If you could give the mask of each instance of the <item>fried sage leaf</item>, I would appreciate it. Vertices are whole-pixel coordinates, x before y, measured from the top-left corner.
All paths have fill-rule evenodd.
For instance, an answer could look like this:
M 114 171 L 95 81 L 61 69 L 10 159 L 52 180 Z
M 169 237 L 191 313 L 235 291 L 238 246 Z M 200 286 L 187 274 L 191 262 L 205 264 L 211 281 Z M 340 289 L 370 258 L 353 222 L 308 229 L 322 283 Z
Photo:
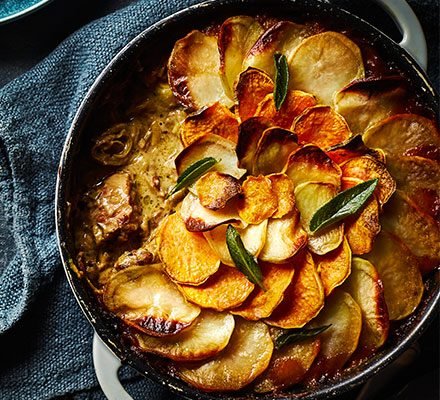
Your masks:
M 378 182 L 377 178 L 362 183 L 355 186 L 340 193 L 316 211 L 310 222 L 310 230 L 314 232 L 357 212 L 362 207 L 372 194 Z
M 289 77 L 289 72 L 287 60 L 286 56 L 277 52 L 274 56 L 275 70 L 275 78 L 274 99 L 276 110 L 280 110 L 281 107 L 286 98 L 288 89 Z
M 275 342 L 275 348 L 278 350 L 284 346 L 290 344 L 305 340 L 309 338 L 315 337 L 329 328 L 331 324 L 325 325 L 320 327 L 314 328 L 297 328 L 288 330 L 276 338 Z
M 218 162 L 215 158 L 211 157 L 206 157 L 192 164 L 181 174 L 177 180 L 176 184 L 170 191 L 167 196 L 168 197 L 179 191 L 185 187 L 189 186 L 210 169 Z
M 256 284 L 264 290 L 266 290 L 263 284 L 263 276 L 260 268 L 254 257 L 248 252 L 244 246 L 239 234 L 235 228 L 229 224 L 226 233 L 226 241 L 229 252 L 233 261 L 236 266 L 248 279 L 252 283 Z

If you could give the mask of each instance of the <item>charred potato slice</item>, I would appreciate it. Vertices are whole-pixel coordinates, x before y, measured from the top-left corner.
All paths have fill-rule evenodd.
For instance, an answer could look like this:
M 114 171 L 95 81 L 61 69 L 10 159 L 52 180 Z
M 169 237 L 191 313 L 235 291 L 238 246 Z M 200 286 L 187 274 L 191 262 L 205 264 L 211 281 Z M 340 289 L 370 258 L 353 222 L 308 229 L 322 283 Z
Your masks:
M 189 328 L 172 336 L 159 338 L 144 334 L 136 333 L 134 335 L 136 345 L 141 351 L 151 353 L 157 354 L 175 361 L 190 361 L 203 360 L 214 356 L 221 352 L 227 345 L 233 332 L 235 324 L 234 318 L 231 314 L 212 312 L 214 311 L 204 310 Z
M 271 180 L 272 188 L 277 198 L 277 202 L 278 206 L 277 210 L 272 216 L 272 218 L 281 218 L 289 213 L 294 210 L 295 201 L 294 194 L 294 190 L 293 183 L 287 175 L 280 173 L 277 173 L 266 176 Z
M 176 287 L 157 266 L 137 266 L 127 268 L 112 276 L 104 288 L 103 301 L 107 308 L 125 322 L 140 331 L 153 336 L 166 336 L 176 334 L 191 325 L 200 313 L 200 308 L 187 302 L 179 292 Z
M 220 354 L 211 360 L 194 365 L 177 365 L 177 373 L 180 378 L 198 388 L 207 391 L 232 391 L 241 389 L 250 383 L 266 369 L 269 364 L 273 349 L 273 343 L 267 325 L 261 322 L 251 322 L 241 319 L 237 319 L 235 328 L 228 345 Z

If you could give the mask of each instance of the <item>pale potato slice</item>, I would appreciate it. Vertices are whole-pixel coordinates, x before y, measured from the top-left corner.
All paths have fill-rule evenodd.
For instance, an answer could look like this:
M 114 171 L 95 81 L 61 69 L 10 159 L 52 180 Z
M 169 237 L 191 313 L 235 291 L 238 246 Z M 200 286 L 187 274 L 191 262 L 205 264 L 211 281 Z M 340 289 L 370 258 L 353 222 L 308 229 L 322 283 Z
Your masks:
M 210 134 L 215 134 L 236 143 L 238 139 L 238 128 L 239 124 L 237 119 L 233 113 L 225 106 L 217 102 L 210 106 L 202 109 L 197 112 L 190 115 L 186 118 L 181 126 L 180 133 L 181 140 L 185 147 L 187 147 L 201 137 Z
M 396 189 L 396 184 L 393 178 L 386 168 L 384 164 L 368 156 L 363 156 L 351 159 L 341 164 L 342 176 L 344 177 L 356 178 L 362 181 L 367 181 L 375 178 L 379 178 L 375 193 L 380 204 L 382 206 L 387 202 Z
M 317 266 L 317 270 L 323 285 L 324 291 L 326 296 L 329 296 L 335 288 L 342 284 L 348 277 L 350 275 L 352 262 L 352 252 L 345 236 L 343 241 L 338 248 L 322 256 L 315 255 L 314 260 Z
M 239 198 L 237 207 L 240 218 L 245 222 L 251 224 L 258 224 L 270 217 L 277 211 L 278 204 L 276 195 L 272 189 L 271 180 L 261 175 L 257 176 L 258 177 L 249 176 L 244 182 L 242 186 L 242 197 Z
M 216 37 L 207 35 L 199 31 L 195 30 L 176 42 L 168 62 L 168 82 L 174 94 L 182 105 L 192 110 L 196 110 L 209 105 L 219 102 L 228 106 L 232 106 L 232 102 L 225 94 L 219 73 L 220 61 Z
M 239 75 L 242 71 L 243 60 L 250 49 L 264 31 L 260 23 L 252 17 L 248 16 L 234 16 L 224 21 L 220 28 L 218 36 L 218 46 L 220 57 L 220 74 L 225 92 L 233 101 L 235 83 Z
M 254 164 L 252 171 L 254 175 L 260 174 L 267 175 L 272 173 L 276 173 L 281 171 L 286 163 L 290 154 L 298 148 L 297 136 L 291 131 L 277 127 L 272 127 L 265 130 L 258 143 L 257 149 L 255 153 Z
M 333 99 L 334 93 L 338 91 L 352 81 L 364 77 L 364 67 L 361 52 L 357 45 L 344 35 L 336 32 L 327 31 L 310 37 L 304 40 L 297 48 L 289 60 L 289 66 L 291 73 L 290 88 L 302 90 L 315 95 L 320 103 L 326 105 L 333 105 Z
M 178 212 L 183 220 L 187 230 L 191 232 L 204 232 L 213 229 L 218 226 L 226 223 L 239 222 L 240 218 L 237 212 L 236 206 L 233 202 L 229 202 L 225 207 L 215 211 L 207 208 L 202 205 L 198 197 L 192 193 L 188 193 L 186 197 L 182 200 L 181 206 Z
M 328 299 L 324 308 L 317 318 L 313 321 L 312 326 L 319 327 L 332 324 L 329 328 L 319 335 L 321 342 L 321 349 L 314 363 L 307 374 L 306 382 L 316 382 L 325 375 L 330 377 L 335 375 L 344 365 L 357 348 L 362 327 L 362 314 L 359 306 L 351 296 L 347 293 L 338 288 L 332 294 Z
M 402 155 L 411 148 L 432 145 L 440 147 L 440 134 L 438 128 L 433 121 L 424 117 L 414 114 L 399 114 L 390 117 L 367 130 L 363 135 L 364 142 L 368 147 L 381 149 L 388 155 L 398 156 Z
M 238 179 L 246 173 L 246 170 L 238 167 L 238 161 L 234 143 L 220 136 L 212 134 L 207 134 L 197 140 L 179 153 L 175 160 L 175 164 L 178 175 L 181 175 L 190 165 L 207 157 L 214 157 L 218 162 L 212 167 L 211 171 L 216 171 L 230 175 Z
M 200 313 L 200 308 L 187 302 L 174 285 L 158 266 L 147 266 L 128 267 L 112 276 L 104 287 L 103 294 L 103 301 L 106 307 L 125 322 L 136 329 L 153 336 L 164 336 L 173 335 L 190 326 Z
M 203 360 L 215 356 L 225 348 L 229 341 L 234 329 L 235 323 L 234 318 L 231 314 L 213 312 L 205 309 L 194 322 L 187 329 L 172 336 L 159 338 L 144 334 L 136 333 L 134 335 L 136 345 L 141 351 L 151 353 L 157 354 L 175 361 L 190 361 Z
M 293 181 L 295 187 L 299 186 L 300 184 L 313 181 L 316 182 L 328 183 L 339 189 L 340 187 L 342 174 L 339 166 L 332 161 L 319 147 L 312 145 L 306 145 L 290 155 L 288 162 L 284 168 L 283 172 Z
M 293 183 L 288 176 L 282 173 L 274 173 L 276 174 L 267 175 L 271 182 L 273 190 L 277 198 L 277 202 L 278 206 L 277 211 L 273 214 L 271 218 L 281 218 L 293 211 L 295 203 Z
M 408 249 L 399 239 L 383 230 L 378 236 L 374 246 L 372 252 L 365 256 L 376 268 L 383 284 L 384 294 L 390 320 L 400 320 L 408 316 L 416 309 L 420 302 L 423 294 L 424 288 L 421 274 L 418 268 L 417 262 L 414 257 Z
M 224 208 L 227 202 L 236 196 L 241 193 L 241 184 L 237 179 L 229 175 L 215 171 L 211 172 L 208 172 L 199 179 L 194 186 L 194 190 L 199 198 L 201 205 L 212 210 L 216 210 Z
M 183 285 L 179 285 L 179 288 L 184 295 L 186 299 L 204 308 L 210 308 L 219 311 L 234 308 L 242 304 L 254 289 L 254 284 L 249 281 L 243 273 L 236 268 L 227 266 L 221 266 L 218 271 L 214 274 L 205 282 L 201 285 L 197 286 Z
M 295 208 L 288 214 L 281 218 L 273 218 L 269 219 L 267 227 L 267 237 L 263 248 L 259 256 L 260 260 L 278 264 L 287 262 L 293 258 L 297 253 L 301 249 L 307 244 L 307 234 L 302 228 L 300 222 L 298 210 Z
M 295 267 L 295 273 L 292 282 L 285 291 L 283 300 L 279 305 L 265 321 L 271 325 L 286 329 L 302 327 L 318 314 L 324 305 L 324 290 L 312 257 L 310 253 L 306 251 L 300 254 L 292 262 Z
M 400 113 L 406 103 L 407 90 L 404 81 L 401 77 L 388 77 L 384 78 L 377 78 L 355 81 L 336 93 L 334 100 L 335 110 L 344 117 L 354 134 L 362 134 L 371 127 L 394 114 Z
M 258 106 L 263 99 L 269 94 L 273 93 L 274 88 L 274 84 L 271 78 L 264 72 L 255 68 L 249 68 L 240 74 L 240 76 L 236 88 L 236 95 L 238 102 L 238 114 L 242 122 L 254 116 Z
M 268 223 L 268 219 L 256 225 L 251 224 L 244 228 L 236 227 L 237 230 L 245 247 L 250 254 L 257 257 L 263 248 L 266 241 L 266 235 Z M 226 242 L 226 233 L 227 225 L 220 225 L 214 229 L 203 233 L 211 247 L 215 252 L 224 264 L 231 266 L 235 266 L 230 254 Z
M 169 216 L 160 224 L 157 242 L 159 255 L 164 265 L 165 270 L 172 279 L 180 283 L 197 285 L 201 284 L 217 271 L 220 265 L 220 259 L 212 250 L 208 243 L 201 233 L 193 232 L 188 231 L 182 218 L 176 213 Z
M 344 230 L 341 222 L 331 225 L 314 233 L 310 232 L 310 222 L 313 216 L 318 209 L 337 195 L 337 191 L 333 185 L 327 183 L 313 182 L 301 184 L 295 188 L 295 193 L 296 205 L 300 213 L 301 219 L 301 223 L 308 235 L 308 247 L 314 254 L 323 255 L 337 248 L 342 243 Z
M 298 141 L 301 145 L 308 144 L 314 144 L 322 149 L 326 149 L 346 141 L 352 136 L 352 134 L 346 122 L 342 116 L 336 112 L 329 106 L 318 105 L 313 107 L 308 108 L 297 118 L 293 124 L 292 129 L 298 137 Z
M 350 294 L 359 306 L 362 314 L 362 328 L 359 343 L 359 349 L 366 351 L 374 351 L 381 347 L 385 342 L 388 336 L 389 326 L 389 320 L 387 308 L 384 296 L 383 286 L 376 268 L 368 261 L 354 256 L 352 264 L 352 270 L 350 275 L 344 284 L 343 289 Z
M 291 282 L 295 271 L 293 264 L 276 264 L 260 262 L 259 263 L 263 277 L 263 285 L 266 289 L 265 291 L 260 287 L 255 287 L 253 291 L 243 303 L 237 308 L 230 310 L 232 314 L 240 315 L 242 317 L 249 320 L 256 320 L 269 317 L 272 312 L 278 305 L 282 301 L 284 292 Z
M 268 367 L 273 350 L 273 343 L 267 325 L 261 322 L 251 322 L 241 319 L 237 319 L 235 328 L 228 345 L 221 353 L 211 360 L 194 365 L 180 365 L 176 366 L 178 375 L 180 378 L 196 387 L 205 391 L 230 391 L 239 390 L 250 383 Z

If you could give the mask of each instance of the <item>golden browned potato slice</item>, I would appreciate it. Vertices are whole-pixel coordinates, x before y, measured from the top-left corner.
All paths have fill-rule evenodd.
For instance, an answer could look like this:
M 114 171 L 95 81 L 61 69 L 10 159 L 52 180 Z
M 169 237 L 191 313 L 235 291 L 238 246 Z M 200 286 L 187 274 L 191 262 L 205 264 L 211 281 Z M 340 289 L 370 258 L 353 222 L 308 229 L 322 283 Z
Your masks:
M 267 74 L 260 70 L 253 68 L 248 68 L 247 70 L 241 73 L 236 88 L 236 95 L 238 102 L 238 113 L 242 122 L 254 116 L 258 106 L 268 94 L 273 93 L 274 88 L 274 84 L 271 78 Z
M 258 256 L 263 248 L 266 241 L 266 235 L 268 223 L 268 219 L 256 225 L 251 224 L 244 228 L 236 227 L 244 245 L 248 252 L 255 256 Z M 214 229 L 203 233 L 211 247 L 219 257 L 222 263 L 230 266 L 234 266 L 234 263 L 230 255 L 226 242 L 226 233 L 227 225 L 220 225 Z
M 168 62 L 168 82 L 174 94 L 182 105 L 192 110 L 196 110 L 214 103 L 219 102 L 228 106 L 232 105 L 231 101 L 225 94 L 219 72 L 220 63 L 219 54 L 216 37 L 207 35 L 199 31 L 195 30 L 176 42 Z
M 277 210 L 272 216 L 272 218 L 282 218 L 293 210 L 295 205 L 294 190 L 293 183 L 288 176 L 282 173 L 277 173 L 266 176 L 271 180 L 272 188 L 277 198 L 277 202 L 278 206 Z
M 250 49 L 264 31 L 260 23 L 250 16 L 234 16 L 224 21 L 220 28 L 218 39 L 218 47 L 220 55 L 220 72 L 225 92 L 231 99 L 234 99 L 234 91 L 235 83 L 242 70 L 243 60 Z
M 210 134 L 215 134 L 236 143 L 238 139 L 238 128 L 239 124 L 237 118 L 227 107 L 217 102 L 212 105 L 202 109 L 196 113 L 189 115 L 185 120 L 181 127 L 180 134 L 181 140 L 185 147 L 187 147 L 201 137 Z
M 357 45 L 344 35 L 336 32 L 327 31 L 310 37 L 304 40 L 296 49 L 289 61 L 289 65 L 291 73 L 290 86 L 293 89 L 298 89 L 315 95 L 320 103 L 326 105 L 333 105 L 333 99 L 334 93 L 338 91 L 352 81 L 364 77 L 364 67 L 361 52 Z
M 251 322 L 238 318 L 236 324 L 234 331 L 227 347 L 217 356 L 211 360 L 194 365 L 177 365 L 177 373 L 183 380 L 204 391 L 230 391 L 239 390 L 250 383 L 268 367 L 273 350 L 273 343 L 267 325 L 261 322 Z
M 238 179 L 245 174 L 246 170 L 238 167 L 238 162 L 237 155 L 235 151 L 235 144 L 229 140 L 213 134 L 207 134 L 195 141 L 178 155 L 175 160 L 175 164 L 178 175 L 181 175 L 190 165 L 207 157 L 213 157 L 218 161 L 211 170 L 213 170 L 230 175 Z
M 161 223 L 158 235 L 158 252 L 167 273 L 172 279 L 180 283 L 197 285 L 201 284 L 217 271 L 220 265 L 220 260 L 201 233 L 191 232 L 188 231 L 182 218 L 177 214 L 170 215 Z
M 418 268 L 417 262 L 414 257 L 405 245 L 397 238 L 386 232 L 382 231 L 378 236 L 374 246 L 372 252 L 365 256 L 376 268 L 383 284 L 385 300 L 388 310 L 390 320 L 400 320 L 411 314 L 417 307 L 421 300 L 424 288 L 421 274 Z
M 189 328 L 172 336 L 159 338 L 144 334 L 135 333 L 136 346 L 142 351 L 156 354 L 177 361 L 188 361 L 203 360 L 215 356 L 225 348 L 229 341 L 234 329 L 235 324 L 233 315 L 204 310 Z
M 350 274 L 352 261 L 352 252 L 346 238 L 345 238 L 338 248 L 322 256 L 315 255 L 314 258 L 320 278 L 324 288 L 325 295 L 329 296 L 335 288 L 344 282 Z
M 215 171 L 209 172 L 202 176 L 196 183 L 194 187 L 194 190 L 198 195 L 201 205 L 212 210 L 216 210 L 224 208 L 229 200 L 241 193 L 241 186 L 239 181 L 235 178 L 229 175 Z
M 288 261 L 297 254 L 297 252 L 307 244 L 307 234 L 301 227 L 298 210 L 295 208 L 288 214 L 281 218 L 274 219 L 274 218 L 269 219 L 267 227 L 267 235 L 265 244 L 259 256 L 259 259 L 273 263 L 284 263 Z
M 187 302 L 174 285 L 158 266 L 137 266 L 127 268 L 113 275 L 104 287 L 103 296 L 103 301 L 107 308 L 130 325 L 143 332 L 153 336 L 162 336 L 173 335 L 190 326 L 200 313 L 200 308 Z
M 278 305 L 282 301 L 284 292 L 291 282 L 295 271 L 293 264 L 276 264 L 260 262 L 261 271 L 263 275 L 263 285 L 266 289 L 265 291 L 259 287 L 255 287 L 253 291 L 245 301 L 237 308 L 231 310 L 231 313 L 238 315 L 249 320 L 256 320 L 269 317 L 272 312 Z
M 389 199 L 396 189 L 396 184 L 393 178 L 386 168 L 384 164 L 368 156 L 363 156 L 351 159 L 342 164 L 341 167 L 343 177 L 357 178 L 362 181 L 367 181 L 375 178 L 379 178 L 379 181 L 375 190 L 375 194 L 380 205 L 384 205 Z
M 310 230 L 310 222 L 313 216 L 318 209 L 337 195 L 337 191 L 333 185 L 326 183 L 321 183 L 312 182 L 301 184 L 295 188 L 295 193 L 296 205 L 300 213 L 301 219 L 301 223 L 308 235 L 308 247 L 314 254 L 323 255 L 337 248 L 342 243 L 344 231 L 342 222 L 337 223 L 313 233 Z
M 440 147 L 440 134 L 438 128 L 433 121 L 421 116 L 414 114 L 399 114 L 390 117 L 367 130 L 363 136 L 364 143 L 369 147 L 374 148 L 379 148 L 385 151 L 386 155 L 393 155 L 398 156 L 402 155 L 411 148 L 432 145 Z
M 314 363 L 307 374 L 306 381 L 311 382 L 317 381 L 325 375 L 332 376 L 341 369 L 357 348 L 362 326 L 362 314 L 359 306 L 349 294 L 337 288 L 328 299 L 323 310 L 313 322 L 313 326 L 319 327 L 332 324 L 329 328 L 319 335 L 321 343 L 321 349 Z
M 290 155 L 288 162 L 285 167 L 283 172 L 293 181 L 295 187 L 299 186 L 300 184 L 313 181 L 316 182 L 328 183 L 339 189 L 340 187 L 342 174 L 339 166 L 332 161 L 319 147 L 312 145 L 306 145 Z
M 206 282 L 199 286 L 179 285 L 179 287 L 186 299 L 204 308 L 211 308 L 220 311 L 236 307 L 242 304 L 254 289 L 254 284 L 249 281 L 243 273 L 236 268 L 228 266 L 221 266 L 217 272 L 209 278 Z
M 389 78 L 370 79 L 357 81 L 350 84 L 335 94 L 334 102 L 336 111 L 344 117 L 354 134 L 362 134 L 369 128 L 392 115 L 401 112 L 406 102 L 406 95 L 407 93 L 403 79 L 399 77 L 387 77 Z
M 316 105 L 316 100 L 313 95 L 297 90 L 289 90 L 285 100 L 278 111 L 276 109 L 273 97 L 273 93 L 268 94 L 259 104 L 255 111 L 255 115 L 265 117 L 271 120 L 275 125 L 286 129 L 290 129 L 295 119 L 305 111 L 308 107 L 312 107 Z
M 352 264 L 352 270 L 350 275 L 344 284 L 343 289 L 349 293 L 360 307 L 362 315 L 362 329 L 359 341 L 359 348 L 365 351 L 374 351 L 381 347 L 385 342 L 387 338 L 389 329 L 389 318 L 384 296 L 383 286 L 376 268 L 368 261 L 354 256 Z
M 252 171 L 254 175 L 260 174 L 267 175 L 272 173 L 276 173 L 281 171 L 286 163 L 289 156 L 294 150 L 298 148 L 297 136 L 288 130 L 276 127 L 272 127 L 265 130 L 259 141 L 255 155 L 254 162 L 254 166 Z
M 238 213 L 241 219 L 247 223 L 252 224 L 259 224 L 264 220 L 272 216 L 277 210 L 278 205 L 277 201 L 277 197 L 272 188 L 271 180 L 261 175 L 257 177 L 249 176 L 244 182 L 242 186 L 242 196 L 238 201 Z
M 251 66 L 262 70 L 268 74 L 273 80 L 275 76 L 274 53 L 282 53 L 289 59 L 296 47 L 300 44 L 303 39 L 311 34 L 311 28 L 304 25 L 299 25 L 289 21 L 280 21 L 272 26 L 262 35 L 251 49 L 244 61 L 244 67 Z
M 351 132 L 347 124 L 342 116 L 336 112 L 329 106 L 322 106 L 318 105 L 307 109 L 294 122 L 292 129 L 297 135 L 299 144 L 313 144 L 323 149 L 327 149 L 331 147 L 346 141 L 352 136 Z
M 295 273 L 291 283 L 284 293 L 284 299 L 266 321 L 268 324 L 286 329 L 302 327 L 318 314 L 324 305 L 324 290 L 312 257 L 310 253 L 306 251 L 300 254 L 293 261 L 295 268 Z

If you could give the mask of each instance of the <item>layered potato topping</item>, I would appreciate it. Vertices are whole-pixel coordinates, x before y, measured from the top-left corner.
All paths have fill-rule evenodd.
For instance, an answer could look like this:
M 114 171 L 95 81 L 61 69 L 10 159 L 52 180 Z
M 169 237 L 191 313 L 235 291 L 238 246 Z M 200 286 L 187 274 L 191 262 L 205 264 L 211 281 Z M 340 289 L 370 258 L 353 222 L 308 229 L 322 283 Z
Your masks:
M 204 391 L 235 391 L 243 388 L 260 393 L 280 391 L 298 384 L 313 385 L 370 356 L 386 343 L 391 322 L 408 318 L 418 306 L 424 293 L 423 277 L 432 272 L 440 262 L 440 133 L 435 121 L 412 110 L 410 90 L 397 70 L 378 75 L 368 70 L 362 48 L 345 34 L 329 31 L 316 24 L 303 24 L 260 17 L 233 16 L 214 28 L 192 31 L 175 43 L 166 65 L 151 71 L 143 99 L 132 104 L 125 116 L 95 138 L 90 153 L 97 171 L 77 201 L 72 223 L 75 232 L 77 273 L 88 281 L 107 310 L 119 319 L 124 335 L 139 353 L 155 353 L 184 381 Z

